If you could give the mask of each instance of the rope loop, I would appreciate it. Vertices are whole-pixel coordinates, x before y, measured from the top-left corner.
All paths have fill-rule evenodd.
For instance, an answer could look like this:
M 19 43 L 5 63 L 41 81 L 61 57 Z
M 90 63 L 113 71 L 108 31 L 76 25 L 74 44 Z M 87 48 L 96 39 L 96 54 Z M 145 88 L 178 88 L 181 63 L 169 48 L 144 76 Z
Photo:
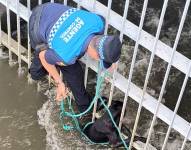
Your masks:
M 90 140 L 83 132 L 88 125 L 93 123 L 94 122 L 90 122 L 85 125 L 83 129 L 81 129 L 78 121 L 77 118 L 82 116 L 87 113 L 92 109 L 94 104 L 98 99 L 98 97 L 101 101 L 101 102 L 105 109 L 108 113 L 110 117 L 112 122 L 116 129 L 123 144 L 126 150 L 128 150 L 127 144 L 126 143 L 123 138 L 119 129 L 115 122 L 111 113 L 108 107 L 104 102 L 104 101 L 101 96 L 101 88 L 105 78 L 107 76 L 111 77 L 111 75 L 106 71 L 98 73 L 97 79 L 96 90 L 95 95 L 90 105 L 84 112 L 77 114 L 75 114 L 71 104 L 71 96 L 68 96 L 65 100 L 61 101 L 60 110 L 61 110 L 60 115 L 60 117 L 62 124 L 63 129 L 66 131 L 74 130 L 75 129 L 79 131 L 82 137 L 85 137 L 89 143 L 94 144 L 108 145 L 109 144 L 108 142 L 104 143 L 96 143 Z M 72 126 L 67 125 L 63 123 L 63 118 L 66 117 L 71 117 L 73 122 L 75 123 L 74 127 Z M 70 112 L 65 111 L 65 106 L 64 102 L 67 102 L 70 110 Z

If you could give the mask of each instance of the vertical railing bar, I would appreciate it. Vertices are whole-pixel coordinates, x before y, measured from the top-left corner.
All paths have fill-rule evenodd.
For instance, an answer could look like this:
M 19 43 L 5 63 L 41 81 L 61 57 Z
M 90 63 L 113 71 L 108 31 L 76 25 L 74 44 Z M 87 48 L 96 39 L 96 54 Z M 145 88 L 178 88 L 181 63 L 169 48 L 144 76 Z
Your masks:
M 17 14 L 17 44 L 18 58 L 18 62 L 19 66 L 18 70 L 19 76 L 21 73 L 21 54 L 20 47 L 21 43 L 20 28 L 20 19 L 19 4 L 19 0 L 16 0 Z
M 64 5 L 67 5 L 67 0 L 64 0 Z
M 28 39 L 27 43 L 28 41 L 27 46 L 28 44 L 27 48 L 28 62 L 28 70 L 30 68 L 31 62 L 31 47 L 30 43 L 29 30 L 29 22 L 27 22 L 27 33 Z M 31 7 L 31 0 L 27 0 L 27 7 L 28 13 L 27 11 L 28 15 L 28 19 L 30 17 L 31 11 L 30 13 Z M 28 82 L 31 83 L 32 81 L 30 74 L 28 74 Z
M 85 89 L 87 85 L 87 81 L 89 69 L 89 58 L 86 54 L 86 60 L 85 73 L 84 81 Z M 92 12 L 96 12 L 95 11 L 96 0 L 94 0 L 92 10 Z
M 190 123 L 188 132 L 185 138 L 184 139 L 183 143 L 181 147 L 181 150 L 185 150 L 184 149 L 186 145 L 186 143 L 191 131 L 191 123 Z
M 0 49 L 2 45 L 2 27 L 1 27 L 1 17 L 0 17 Z M 0 50 L 1 51 L 1 50 Z M 1 52 L 0 52 L 1 53 Z M 1 54 L 0 54 L 1 55 Z
M 145 147 L 145 149 L 148 145 L 151 135 L 154 124 L 159 110 L 160 104 L 161 103 L 164 92 L 168 78 L 172 64 L 174 58 L 174 54 L 175 54 L 178 43 L 182 30 L 183 26 L 186 16 L 186 13 L 182 18 L 180 24 L 176 38 L 173 48 L 173 51 L 171 56 L 170 61 L 168 65 L 167 70 L 165 74 L 165 75 L 162 86 L 159 96 L 157 104 L 157 107 L 153 117 L 149 131 L 147 138 L 146 144 Z M 186 10 L 186 7 L 185 8 Z
M 131 140 L 132 141 L 133 141 L 135 134 L 138 124 L 140 116 L 140 115 L 142 108 L 144 98 L 145 92 L 146 94 L 146 89 L 148 84 L 149 76 L 151 71 L 154 58 L 156 50 L 157 43 L 158 41 L 162 26 L 164 18 L 164 17 L 166 10 L 168 2 L 168 0 L 165 0 L 163 6 L 160 18 L 159 23 L 157 30 L 156 36 L 154 42 L 153 48 L 151 49 L 153 49 L 150 60 L 146 75 L 146 76 L 143 89 L 142 95 L 139 105 L 136 117 L 134 126 L 132 135 Z
M 96 100 L 94 104 L 93 112 L 92 117 L 92 122 L 96 121 L 95 120 L 95 116 L 96 114 L 97 104 L 98 100 Z M 97 76 L 101 75 L 101 70 L 98 68 Z
M 39 5 L 42 4 L 42 0 L 38 0 L 38 3 Z
M 86 89 L 87 86 L 87 81 L 89 69 L 89 59 L 88 55 L 84 56 L 86 57 L 86 63 L 85 70 L 84 83 Z M 92 12 L 96 12 L 95 11 L 96 0 L 94 0 L 93 3 Z
M 130 70 L 128 81 L 127 86 L 127 92 L 128 94 L 126 94 L 127 98 L 129 94 L 128 91 L 130 86 L 132 76 L 135 63 L 138 50 L 139 42 L 140 38 L 143 25 L 145 17 L 147 7 L 148 1 L 149 0 L 145 0 L 144 3 L 142 12 L 141 17 L 140 23 L 139 25 L 138 34 L 136 40 L 136 44 L 135 44 L 133 56 L 131 65 Z M 122 113 L 120 119 L 123 118 Z M 130 144 L 132 145 L 132 141 Z M 120 125 L 119 126 L 121 129 Z
M 77 4 L 77 8 L 80 8 L 81 6 L 81 0 L 78 0 Z
M 112 102 L 113 93 L 114 89 L 114 85 L 115 77 L 117 70 L 119 61 L 117 61 L 116 64 L 116 68 L 115 68 L 112 76 L 112 80 L 111 84 L 110 93 L 109 97 L 108 106 L 110 106 Z
M 107 14 L 106 21 L 104 34 L 107 34 L 109 23 L 110 14 L 112 2 L 112 0 L 108 0 L 107 10 Z
M 0 18 L 0 56 L 4 55 L 3 54 L 2 45 L 2 33 L 1 20 L 1 16 Z
M 128 12 L 129 4 L 129 0 L 126 0 L 124 13 L 123 16 L 122 29 L 120 35 L 120 39 L 122 42 L 123 38 L 123 32 L 124 34 L 123 29 L 124 29 L 127 16 Z M 128 95 L 126 91 L 125 96 L 123 102 L 122 112 L 121 112 L 119 124 L 119 128 L 121 131 L 123 117 L 124 117 L 126 107 L 127 101 L 127 95 Z
M 96 0 L 93 0 L 93 3 L 92 12 L 95 12 L 96 4 Z
M 54 3 L 54 0 L 51 0 L 51 3 Z
M 129 0 L 126 0 L 125 4 L 125 8 L 123 14 L 123 18 L 122 25 L 120 33 L 120 40 L 123 41 L 124 29 L 127 16 L 128 12 L 129 4 Z
M 48 78 L 48 85 L 50 89 L 51 81 L 51 77 L 49 73 Z
M 174 122 L 175 118 L 177 114 L 178 109 L 180 105 L 180 103 L 182 99 L 182 97 L 184 93 L 188 79 L 191 72 L 191 62 L 190 60 L 189 69 L 184 80 L 181 90 L 179 95 L 178 100 L 177 102 L 174 110 L 172 119 L 170 124 L 165 138 L 164 143 L 162 147 L 162 150 L 164 150 L 166 146 L 168 139 L 168 138 L 170 134 L 171 129 Z
M 107 34 L 108 30 L 110 15 L 111 8 L 112 2 L 112 0 L 108 0 L 107 10 L 108 8 L 106 20 L 105 30 L 105 34 Z M 112 78 L 111 86 L 110 91 L 109 97 L 108 106 L 110 106 L 112 102 L 113 93 L 114 87 L 115 73 L 116 75 L 117 68 L 116 68 L 113 73 Z M 115 63 L 118 64 L 118 63 L 119 62 Z
M 63 82 L 63 75 L 60 69 L 60 77 Z M 48 75 L 50 76 L 50 74 Z M 50 77 L 50 78 L 51 78 L 52 77 Z
M 129 0 L 126 0 L 125 6 L 123 14 L 123 17 L 122 24 L 120 32 L 120 40 L 122 43 L 123 39 L 123 31 L 127 15 L 129 6 Z M 117 61 L 116 65 L 116 69 L 115 67 L 112 77 L 112 79 L 111 86 L 109 99 L 108 106 L 110 106 L 112 102 L 112 100 L 114 89 L 114 85 L 115 77 L 118 67 L 119 61 Z
M 148 0 L 145 0 L 143 6 L 142 15 L 141 13 L 141 18 L 139 26 L 138 33 L 136 40 L 136 44 L 135 44 L 133 56 L 131 65 L 130 70 L 128 81 L 127 86 L 127 92 L 126 96 L 128 97 L 129 93 L 129 90 L 132 77 L 134 67 L 136 59 L 136 58 L 138 51 L 139 42 L 140 38 L 143 25 L 146 13 L 147 6 L 148 4 Z M 131 140 L 130 142 L 129 149 L 131 149 L 133 141 Z M 121 118 L 124 116 L 119 117 Z
M 9 56 L 9 65 L 13 64 L 12 63 L 12 53 L 10 49 L 11 47 L 10 43 L 11 45 L 10 39 L 11 41 L 11 31 L 10 18 L 10 13 L 9 4 L 9 0 L 7 0 L 7 5 L 6 9 L 7 15 L 7 26 L 8 30 L 7 28 L 8 36 L 8 42 Z
M 86 57 L 86 61 L 85 70 L 84 81 L 84 85 L 86 89 L 87 86 L 87 82 L 89 69 L 89 59 L 88 55 L 84 56 Z
M 107 9 L 108 9 L 106 21 L 104 34 L 107 34 L 108 25 L 108 21 L 110 16 L 110 12 L 112 0 L 108 0 L 108 5 Z M 92 117 L 92 121 L 95 121 L 95 117 L 97 106 L 97 100 L 94 105 L 93 113 Z M 98 71 L 98 75 L 101 74 L 100 69 Z

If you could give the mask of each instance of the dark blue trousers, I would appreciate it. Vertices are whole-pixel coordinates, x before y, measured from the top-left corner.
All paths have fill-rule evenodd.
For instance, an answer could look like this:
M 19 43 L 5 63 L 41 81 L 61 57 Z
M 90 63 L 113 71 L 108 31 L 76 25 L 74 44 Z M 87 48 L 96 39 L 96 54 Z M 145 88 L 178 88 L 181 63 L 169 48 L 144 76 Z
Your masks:
M 90 104 L 92 100 L 92 98 L 87 92 L 84 85 L 84 73 L 80 64 L 77 60 L 76 63 L 72 65 L 66 66 L 55 66 L 58 67 L 60 69 L 63 74 L 64 78 L 66 81 L 73 94 L 75 99 L 78 106 L 79 111 L 84 111 Z M 29 71 L 31 75 L 32 79 L 37 80 L 41 79 L 43 77 L 48 74 L 44 67 L 43 67 L 39 58 L 39 47 L 43 46 L 41 47 L 47 46 L 47 44 L 42 42 L 39 35 L 38 36 L 39 30 L 38 32 L 39 28 L 38 27 L 39 25 L 41 13 L 43 8 L 38 6 L 33 10 L 33 11 L 31 16 L 29 20 L 29 29 L 30 33 L 29 34 L 32 48 L 35 49 L 35 54 L 30 67 Z

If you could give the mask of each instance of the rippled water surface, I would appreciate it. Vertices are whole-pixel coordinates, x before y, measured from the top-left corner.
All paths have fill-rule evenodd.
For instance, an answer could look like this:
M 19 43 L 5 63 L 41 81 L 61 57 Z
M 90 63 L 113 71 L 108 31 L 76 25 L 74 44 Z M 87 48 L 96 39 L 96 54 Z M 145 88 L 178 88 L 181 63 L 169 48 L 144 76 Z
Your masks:
M 37 115 L 37 111 L 42 105 L 45 100 L 45 96 L 36 92 L 36 85 L 28 85 L 27 82 L 26 77 L 18 78 L 17 73 L 17 67 L 9 67 L 7 60 L 0 60 L 0 118 L 0 150 L 9 150 L 7 149 L 16 150 L 41 150 L 45 149 L 45 134 L 46 136 L 45 130 L 41 128 L 42 127 L 38 124 Z
M 78 132 L 74 131 L 63 131 L 59 118 L 59 106 L 52 101 L 53 97 L 54 89 L 49 91 L 47 81 L 42 82 L 38 85 L 40 85 L 40 92 L 37 92 L 36 84 L 29 85 L 25 75 L 22 77 L 18 77 L 17 72 L 18 66 L 10 67 L 8 64 L 8 60 L 0 57 L 0 96 L 0 150 L 52 150 L 89 149 L 108 149 L 104 147 L 98 147 L 98 145 L 89 145 L 86 140 L 85 142 L 81 137 Z M 71 121 L 66 118 L 65 123 L 69 123 Z

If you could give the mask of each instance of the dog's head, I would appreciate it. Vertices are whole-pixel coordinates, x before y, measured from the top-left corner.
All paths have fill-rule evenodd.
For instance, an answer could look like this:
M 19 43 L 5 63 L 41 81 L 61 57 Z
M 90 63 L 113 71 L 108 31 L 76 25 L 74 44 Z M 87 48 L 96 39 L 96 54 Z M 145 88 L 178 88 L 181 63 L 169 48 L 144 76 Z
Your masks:
M 104 134 L 103 135 L 107 136 L 108 140 L 109 140 L 110 144 L 115 144 L 117 142 L 118 136 L 117 131 L 116 133 L 116 128 L 115 128 L 110 116 L 108 113 L 109 112 L 105 112 L 103 116 L 97 120 L 96 121 L 94 124 L 95 130 L 100 133 Z M 113 101 L 113 102 L 109 108 L 110 114 L 112 115 L 113 119 L 118 126 L 119 122 L 119 121 L 122 108 L 123 104 L 122 102 L 118 101 Z
M 92 141 L 97 142 L 103 142 L 108 141 L 111 145 L 115 145 L 118 141 L 118 134 L 114 125 L 108 112 L 106 111 L 102 117 L 98 119 L 92 124 L 87 128 L 84 131 L 85 133 Z M 110 114 L 112 115 L 113 119 L 117 125 L 118 125 L 122 108 L 123 103 L 119 101 L 113 101 L 110 107 L 109 108 Z

